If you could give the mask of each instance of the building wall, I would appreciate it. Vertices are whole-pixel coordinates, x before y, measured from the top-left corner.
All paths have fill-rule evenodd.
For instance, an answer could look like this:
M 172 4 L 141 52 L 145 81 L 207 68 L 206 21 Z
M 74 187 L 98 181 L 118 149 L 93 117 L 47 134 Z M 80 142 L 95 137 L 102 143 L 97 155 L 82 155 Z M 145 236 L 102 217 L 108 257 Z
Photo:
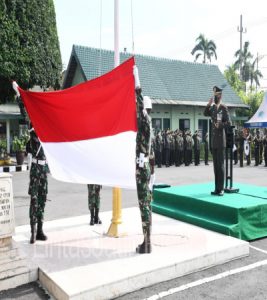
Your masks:
M 170 129 L 172 130 L 179 129 L 181 124 L 182 120 L 189 120 L 189 129 L 192 131 L 198 129 L 198 119 L 203 120 L 203 119 L 207 120 L 210 118 L 205 117 L 203 114 L 204 108 L 202 107 L 185 106 L 179 105 L 159 105 L 155 104 L 154 106 L 153 104 L 152 114 L 151 112 L 152 119 L 161 119 L 161 129 L 165 129 L 163 125 L 164 123 L 164 119 L 169 119 L 170 121 Z
M 152 124 L 153 128 L 158 129 L 168 129 L 172 130 L 181 129 L 190 129 L 192 133 L 196 130 L 200 130 L 203 136 L 209 129 L 210 117 L 205 117 L 203 113 L 205 108 L 203 107 L 188 106 L 178 105 L 160 105 L 154 104 L 152 110 L 151 114 L 152 120 Z M 230 117 L 235 115 L 235 109 L 229 109 Z M 184 128 L 183 127 L 184 124 L 189 125 Z M 165 125 L 169 124 L 169 126 Z

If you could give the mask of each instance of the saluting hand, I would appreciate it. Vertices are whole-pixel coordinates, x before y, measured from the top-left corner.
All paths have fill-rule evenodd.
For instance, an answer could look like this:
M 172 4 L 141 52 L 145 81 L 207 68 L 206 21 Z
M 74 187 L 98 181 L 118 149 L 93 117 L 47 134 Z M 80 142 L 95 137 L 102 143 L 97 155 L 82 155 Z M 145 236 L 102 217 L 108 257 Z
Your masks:
M 213 98 L 212 96 L 209 100 L 208 105 L 211 106 L 213 102 Z

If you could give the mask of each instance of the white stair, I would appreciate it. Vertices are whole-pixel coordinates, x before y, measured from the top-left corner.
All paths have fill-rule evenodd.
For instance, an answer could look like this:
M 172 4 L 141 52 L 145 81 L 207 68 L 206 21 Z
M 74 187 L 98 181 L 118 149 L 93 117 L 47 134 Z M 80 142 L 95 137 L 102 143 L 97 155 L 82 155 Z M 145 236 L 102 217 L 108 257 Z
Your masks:
M 12 245 L 0 248 L 0 291 L 9 289 L 37 280 L 38 276 L 36 269 L 30 269 L 27 263 L 26 255 L 21 255 L 19 249 L 13 240 Z

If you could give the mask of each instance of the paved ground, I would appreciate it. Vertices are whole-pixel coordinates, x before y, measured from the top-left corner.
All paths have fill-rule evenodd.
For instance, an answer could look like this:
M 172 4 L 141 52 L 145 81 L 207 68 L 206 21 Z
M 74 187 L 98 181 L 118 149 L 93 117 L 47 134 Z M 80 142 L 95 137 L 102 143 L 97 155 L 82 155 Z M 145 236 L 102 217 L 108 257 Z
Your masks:
M 267 299 L 267 288 L 266 284 L 267 276 L 267 238 L 251 242 L 251 253 L 249 257 L 235 261 L 163 283 L 117 298 L 121 300 L 132 299 L 143 299 L 151 297 L 150 300 L 159 299 L 160 292 L 165 292 L 165 299 Z M 51 220 L 59 218 L 88 214 L 87 199 L 87 188 L 85 185 L 69 184 L 59 182 L 49 177 L 49 193 L 48 198 L 52 201 L 48 201 L 46 208 L 46 220 Z M 212 166 L 202 166 L 175 167 L 156 169 L 156 182 L 167 183 L 173 185 L 178 185 L 189 184 L 213 181 L 213 171 Z M 28 220 L 29 198 L 27 194 L 28 180 L 28 172 L 13 173 L 13 181 L 16 225 L 28 224 Z M 261 186 L 266 186 L 267 168 L 262 166 L 256 167 L 252 166 L 241 168 L 235 165 L 234 170 L 234 182 L 253 184 Z M 49 296 L 39 287 L 37 283 L 33 283 L 16 289 L 4 292 L 0 292 L 0 299 L 49 299 Z M 130 207 L 137 206 L 137 202 L 136 191 L 122 190 L 122 207 Z M 102 198 L 101 203 L 101 211 L 107 211 L 112 209 L 112 189 L 104 187 L 101 193 Z

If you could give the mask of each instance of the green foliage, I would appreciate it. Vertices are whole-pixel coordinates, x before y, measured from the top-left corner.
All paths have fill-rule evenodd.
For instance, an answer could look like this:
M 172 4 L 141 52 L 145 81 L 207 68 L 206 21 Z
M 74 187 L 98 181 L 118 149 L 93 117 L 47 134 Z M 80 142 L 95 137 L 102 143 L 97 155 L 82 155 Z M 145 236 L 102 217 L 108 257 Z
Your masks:
M 14 136 L 12 144 L 12 147 L 13 151 L 17 152 L 18 151 L 26 151 L 26 145 L 29 139 L 29 136 L 25 134 L 23 135 L 22 135 L 18 137 L 19 136 Z
M 251 118 L 256 112 L 260 105 L 263 100 L 264 96 L 264 92 L 263 91 L 259 92 L 251 91 L 248 93 L 243 92 L 245 91 L 240 91 L 238 94 L 244 103 L 248 105 L 251 108 L 248 110 L 244 110 L 238 109 L 237 111 L 237 115 L 240 116 L 248 116 L 248 118 Z
M 7 142 L 6 138 L 0 138 L 0 153 L 5 153 L 7 150 Z
M 202 54 L 203 56 L 203 63 L 206 63 L 208 59 L 211 63 L 211 59 L 214 55 L 215 59 L 217 59 L 216 49 L 216 45 L 213 40 L 207 40 L 203 34 L 200 34 L 198 38 L 196 39 L 197 45 L 192 49 L 191 53 L 193 56 L 196 52 L 195 62 Z
M 14 98 L 14 94 L 9 80 L 15 79 L 21 87 L 27 89 L 39 84 L 44 89 L 50 87 L 59 88 L 62 66 L 56 24 L 55 12 L 53 0 L 0 0 L 0 93 L 2 102 L 7 102 Z
M 245 90 L 244 89 L 244 82 L 243 82 L 239 79 L 239 75 L 236 72 L 234 65 L 230 65 L 232 66 L 228 66 L 226 70 L 224 71 L 224 75 L 228 82 L 237 94 L 241 91 Z
M 261 90 L 261 92 L 256 92 L 252 87 L 248 93 L 244 92 L 247 90 L 243 87 L 245 86 L 245 82 L 243 82 L 239 79 L 239 75 L 236 73 L 234 64 L 232 65 L 227 68 L 224 72 L 224 76 L 225 76 L 228 82 L 240 98 L 241 98 L 242 102 L 250 107 L 250 109 L 246 109 L 242 108 L 236 109 L 236 114 L 237 116 L 251 118 L 255 113 L 263 100 L 264 94 Z

